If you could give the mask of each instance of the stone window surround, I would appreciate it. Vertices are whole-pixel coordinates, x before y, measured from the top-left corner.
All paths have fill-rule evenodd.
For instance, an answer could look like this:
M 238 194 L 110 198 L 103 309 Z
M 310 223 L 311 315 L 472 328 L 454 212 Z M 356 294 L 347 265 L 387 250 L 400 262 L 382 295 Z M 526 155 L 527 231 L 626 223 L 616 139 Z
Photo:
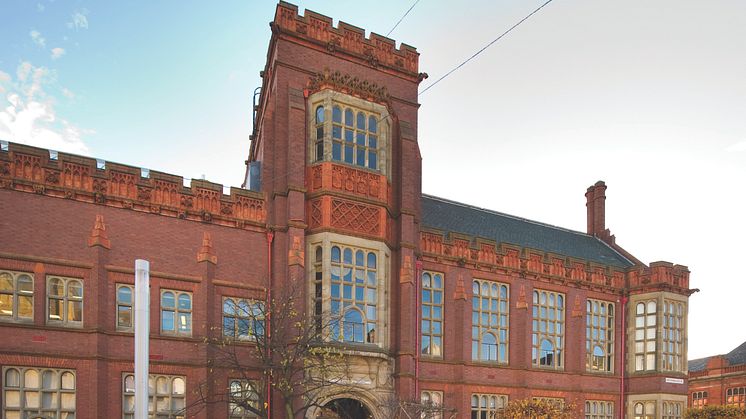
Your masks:
M 631 338 L 627 340 L 626 357 L 627 374 L 641 375 L 657 373 L 661 372 L 660 363 L 659 359 L 662 353 L 661 343 L 662 335 L 661 330 L 663 323 L 662 315 L 663 317 L 662 304 L 664 300 L 670 300 L 676 302 L 684 303 L 684 312 L 682 329 L 684 333 L 681 340 L 685 343 L 688 339 L 688 297 L 669 292 L 661 291 L 651 293 L 639 294 L 632 294 L 627 304 L 627 319 L 628 319 L 626 332 Z M 656 312 L 656 323 L 657 327 L 656 336 L 656 369 L 647 371 L 635 371 L 635 341 L 634 337 L 635 329 L 635 308 L 637 303 L 650 301 L 655 300 L 658 308 Z M 683 361 L 683 365 L 687 365 L 688 355 L 688 349 L 686 344 L 682 356 Z M 683 378 L 687 371 L 679 372 L 668 371 L 667 374 L 680 374 Z
M 11 276 L 11 279 L 14 285 L 12 292 L 8 291 L 1 292 L 4 295 L 9 295 L 11 300 L 12 310 L 12 315 L 8 316 L 0 316 L 0 321 L 26 323 L 32 323 L 34 320 L 34 310 L 35 306 L 34 301 L 34 295 L 35 277 L 34 273 L 9 270 L 0 270 L 0 274 L 7 274 Z M 18 307 L 22 296 L 31 298 L 31 315 L 28 317 L 23 317 L 19 316 L 19 311 Z M 23 276 L 28 276 L 31 280 L 31 292 L 23 292 L 18 289 L 18 279 Z
M 616 306 L 614 302 L 603 300 L 588 298 L 586 302 L 586 371 L 594 373 L 604 373 L 613 374 L 614 370 L 616 347 L 615 337 L 616 331 L 615 323 L 616 321 Z M 604 351 L 605 364 L 605 369 L 601 370 L 594 370 L 592 367 L 593 354 L 594 346 L 602 346 Z M 591 317 L 592 315 L 596 315 L 599 319 L 607 321 L 605 327 L 599 324 L 593 327 Z M 604 332 L 610 333 L 611 339 L 606 338 L 609 336 L 593 338 L 591 333 L 593 329 L 597 329 L 599 334 Z M 606 314 L 601 314 L 602 303 L 606 305 L 605 310 Z M 598 311 L 593 311 L 594 303 L 598 306 Z
M 390 317 L 388 295 L 388 278 L 390 278 L 391 252 L 387 245 L 382 242 L 328 232 L 311 235 L 306 237 L 307 255 L 315 255 L 316 246 L 322 246 L 322 292 L 322 313 L 329 313 L 331 309 L 331 278 L 328 273 L 331 272 L 331 247 L 336 244 L 377 252 L 377 282 L 378 286 L 377 305 L 377 321 L 376 343 L 353 344 L 357 345 L 375 345 L 384 349 L 388 348 L 390 344 L 389 339 L 388 326 L 390 322 Z M 306 263 L 307 278 L 315 278 L 315 263 Z M 314 297 L 314 281 L 307 281 L 309 299 Z M 314 316 L 314 304 L 312 300 L 308 305 L 310 319 Z
M 392 127 L 391 118 L 387 107 L 378 103 L 368 101 L 327 88 L 311 95 L 308 99 L 307 115 L 308 135 L 306 142 L 308 160 L 307 164 L 311 165 L 317 162 L 315 158 L 316 114 L 316 108 L 324 105 L 324 126 L 329 128 L 324 130 L 324 162 L 332 162 L 354 168 L 359 170 L 370 171 L 383 174 L 391 181 L 391 135 Z M 332 160 L 332 109 L 335 103 L 342 107 L 347 106 L 370 113 L 380 115 L 378 122 L 378 169 L 374 170 L 358 166 Z
M 648 394 L 629 394 L 627 397 L 627 402 L 625 412 L 627 418 L 633 419 L 635 418 L 634 409 L 635 404 L 639 402 L 645 403 L 646 402 L 655 402 L 655 418 L 660 418 L 662 414 L 663 402 L 673 402 L 682 403 L 682 406 L 686 407 L 688 402 L 689 394 L 654 393 Z

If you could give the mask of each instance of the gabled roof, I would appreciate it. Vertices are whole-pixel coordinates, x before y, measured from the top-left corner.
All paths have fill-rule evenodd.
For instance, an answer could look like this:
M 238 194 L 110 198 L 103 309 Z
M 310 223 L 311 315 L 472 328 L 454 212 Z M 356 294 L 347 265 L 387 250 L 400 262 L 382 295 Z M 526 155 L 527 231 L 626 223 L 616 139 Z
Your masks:
M 609 266 L 624 268 L 631 267 L 633 263 L 599 239 L 587 234 L 542 223 L 433 196 L 422 194 L 422 227 L 443 231 L 459 233 L 491 240 L 500 243 L 510 244 L 585 260 Z
M 730 366 L 741 365 L 746 364 L 746 342 L 743 343 L 728 353 L 722 356 L 727 360 Z M 688 372 L 695 372 L 705 370 L 709 361 L 712 357 L 706 357 L 688 361 Z

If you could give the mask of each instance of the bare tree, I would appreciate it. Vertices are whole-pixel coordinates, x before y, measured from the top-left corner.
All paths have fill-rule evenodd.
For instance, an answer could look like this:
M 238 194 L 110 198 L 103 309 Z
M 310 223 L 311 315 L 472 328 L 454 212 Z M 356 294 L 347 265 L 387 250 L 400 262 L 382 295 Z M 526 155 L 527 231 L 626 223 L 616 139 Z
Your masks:
M 226 300 L 224 307 L 224 323 L 219 335 L 205 340 L 211 353 L 210 368 L 211 373 L 228 372 L 232 380 L 225 391 L 209 393 L 207 385 L 201 386 L 198 403 L 205 407 L 217 403 L 229 403 L 230 413 L 237 417 L 268 418 L 268 393 L 272 395 L 272 410 L 282 409 L 286 418 L 291 419 L 304 415 L 311 407 L 322 407 L 321 402 L 342 394 L 354 392 L 353 382 L 350 378 L 349 363 L 343 346 L 329 339 L 332 330 L 339 330 L 339 319 L 322 316 L 309 316 L 303 308 L 302 293 L 293 283 L 283 290 L 281 297 L 272 299 L 269 305 L 264 301 Z
M 580 416 L 574 403 L 566 404 L 562 402 L 558 401 L 542 399 L 524 399 L 509 401 L 504 410 L 497 412 L 496 419 L 572 419 Z

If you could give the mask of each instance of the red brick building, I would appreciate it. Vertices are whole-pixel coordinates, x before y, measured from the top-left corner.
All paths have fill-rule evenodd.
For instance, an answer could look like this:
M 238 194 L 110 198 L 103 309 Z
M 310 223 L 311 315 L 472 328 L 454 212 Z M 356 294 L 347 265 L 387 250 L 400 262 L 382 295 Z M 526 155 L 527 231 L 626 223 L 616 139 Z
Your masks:
M 419 73 L 417 51 L 345 23 L 333 27 L 331 18 L 281 2 L 277 7 L 247 165 L 247 188 L 229 188 L 196 179 L 184 186 L 182 177 L 10 143 L 0 150 L 0 330 L 3 416 L 9 418 L 41 416 L 68 418 L 131 417 L 133 368 L 132 293 L 136 257 L 151 261 L 151 362 L 153 410 L 166 417 L 229 417 L 228 402 L 203 409 L 189 408 L 198 385 L 214 392 L 230 386 L 231 372 L 211 369 L 213 354 L 204 339 L 226 333 L 226 303 L 263 301 L 267 290 L 280 289 L 293 281 L 305 284 L 308 312 L 340 319 L 335 339 L 347 349 L 354 386 L 343 398 L 361 403 L 360 417 L 386 418 L 386 400 L 425 401 L 440 405 L 460 418 L 485 417 L 512 399 L 540 398 L 578 405 L 586 418 L 679 418 L 687 404 L 687 354 L 688 268 L 665 262 L 645 264 L 617 245 L 605 224 L 605 184 L 600 181 L 587 189 L 588 232 L 578 232 L 422 194 L 417 122 Z
M 725 405 L 746 408 L 746 341 L 727 354 L 692 360 L 688 362 L 689 378 L 689 402 L 691 407 L 699 407 L 707 405 Z

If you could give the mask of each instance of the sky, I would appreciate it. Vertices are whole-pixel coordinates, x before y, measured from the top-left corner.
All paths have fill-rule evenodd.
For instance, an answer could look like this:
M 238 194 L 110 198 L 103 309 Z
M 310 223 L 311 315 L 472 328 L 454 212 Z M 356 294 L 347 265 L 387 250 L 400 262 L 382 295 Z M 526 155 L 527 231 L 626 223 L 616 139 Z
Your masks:
M 743 322 L 746 275 L 742 267 L 746 221 L 746 2 L 739 0 L 554 0 L 529 20 L 420 97 L 418 138 L 423 158 L 423 192 L 579 231 L 586 231 L 585 189 L 599 179 L 607 182 L 606 223 L 620 245 L 646 263 L 663 260 L 690 267 L 692 288 L 701 289 L 689 299 L 689 359 L 729 352 L 746 339 Z M 0 13 L 0 139 L 79 154 L 233 186 L 241 185 L 249 144 L 253 89 L 260 86 L 275 5 L 274 1 L 170 1 L 1 0 Z M 472 55 L 546 0 L 473 0 L 454 9 L 451 1 L 420 0 L 389 37 L 419 49 L 421 71 L 429 73 L 420 90 Z M 383 0 L 373 3 L 322 0 L 296 2 L 302 11 L 307 8 L 385 36 L 415 1 Z

